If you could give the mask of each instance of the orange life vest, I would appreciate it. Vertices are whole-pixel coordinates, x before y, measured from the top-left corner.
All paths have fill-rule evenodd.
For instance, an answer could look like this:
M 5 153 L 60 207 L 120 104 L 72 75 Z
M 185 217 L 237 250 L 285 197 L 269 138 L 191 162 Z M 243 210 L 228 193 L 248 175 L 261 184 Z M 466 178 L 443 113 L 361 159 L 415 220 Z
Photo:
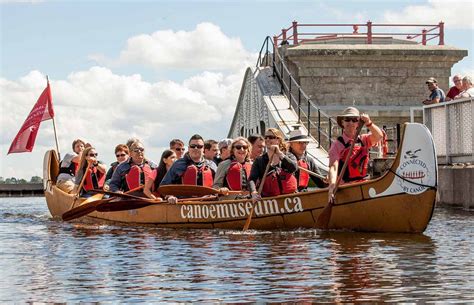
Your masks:
M 355 144 L 351 155 L 348 161 L 348 165 L 342 179 L 346 182 L 361 180 L 365 178 L 367 174 L 367 167 L 369 159 L 368 154 L 368 149 L 361 140 L 362 139 L 358 138 Z M 345 148 L 342 152 L 339 160 L 338 171 L 338 175 L 339 175 L 344 165 L 344 162 L 349 152 L 351 144 L 349 143 L 345 143 L 342 137 L 338 137 L 338 141 L 339 141 L 343 144 Z
M 236 160 L 232 160 L 232 161 L 228 170 L 225 181 L 227 185 L 230 190 L 242 190 L 248 188 L 248 179 L 250 175 L 251 168 L 252 166 L 250 162 L 245 162 L 243 165 Z
M 282 169 L 277 167 L 277 168 L 270 170 L 265 179 L 264 184 L 262 191 L 262 196 L 264 197 L 275 196 L 284 194 L 288 194 L 296 192 L 298 183 L 294 175 Z
M 149 174 L 152 170 L 148 163 L 144 163 L 143 166 L 133 165 L 131 166 L 129 171 L 125 174 L 125 179 L 123 179 L 122 188 L 124 191 L 128 191 L 139 187 L 145 184 L 145 173 Z
M 309 172 L 307 172 L 300 169 L 298 171 L 298 189 L 304 189 L 308 187 L 310 177 L 308 173 Z M 305 159 L 301 159 L 297 161 L 298 166 L 308 170 L 309 168 L 308 164 Z
M 182 184 L 185 185 L 199 185 L 203 186 L 212 187 L 213 183 L 213 178 L 212 171 L 207 165 L 203 164 L 199 167 L 194 164 L 192 164 L 187 166 L 187 167 L 181 178 Z
M 94 167 L 87 171 L 87 175 L 84 181 L 83 188 L 86 191 L 94 190 L 95 189 L 99 189 L 103 187 L 105 180 L 105 174 L 101 172 L 95 167 Z

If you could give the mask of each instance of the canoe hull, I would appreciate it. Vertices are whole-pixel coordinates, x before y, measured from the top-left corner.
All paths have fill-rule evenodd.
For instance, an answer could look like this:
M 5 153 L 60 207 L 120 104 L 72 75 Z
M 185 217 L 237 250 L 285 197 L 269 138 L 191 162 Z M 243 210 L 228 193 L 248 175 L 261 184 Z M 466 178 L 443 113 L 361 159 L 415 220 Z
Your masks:
M 436 195 L 437 169 L 434 148 L 422 150 L 426 155 L 415 154 L 418 158 L 411 158 L 410 152 L 415 150 L 410 147 L 405 147 L 405 152 L 398 155 L 391 170 L 379 179 L 340 186 L 337 196 L 337 202 L 333 207 L 328 229 L 338 229 L 373 232 L 389 232 L 420 233 L 425 230 L 431 218 L 435 204 Z M 163 203 L 159 203 L 139 209 L 116 212 L 94 212 L 83 218 L 89 221 L 126 223 L 176 228 L 201 228 L 242 229 L 253 205 L 248 199 L 201 202 L 185 202 L 174 205 Z M 257 203 L 249 229 L 265 230 L 305 228 L 315 228 L 318 217 L 326 205 L 328 196 L 327 189 L 266 198 Z M 53 217 L 59 217 L 71 207 L 74 197 L 59 190 L 49 176 L 45 194 L 49 209 Z M 56 153 L 48 150 L 45 157 L 45 172 L 56 173 L 54 169 L 58 163 Z M 416 141 L 419 142 L 419 135 L 415 135 Z M 420 130 L 419 125 L 413 130 Z M 421 143 L 425 146 L 430 143 Z

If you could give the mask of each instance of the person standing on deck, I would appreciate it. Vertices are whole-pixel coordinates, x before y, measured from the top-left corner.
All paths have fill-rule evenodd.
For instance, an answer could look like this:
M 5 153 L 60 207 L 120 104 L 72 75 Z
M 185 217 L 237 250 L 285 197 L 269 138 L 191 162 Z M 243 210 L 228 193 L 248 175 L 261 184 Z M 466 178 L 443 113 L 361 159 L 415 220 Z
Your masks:
M 471 77 L 467 76 L 465 76 L 462 80 L 463 91 L 462 91 L 454 98 L 456 99 L 472 97 L 474 97 L 474 89 Z
M 462 90 L 463 92 L 462 76 L 458 74 L 454 76 L 453 75 L 453 80 L 454 86 L 451 87 L 446 95 L 446 101 L 450 101 L 454 99 Z
M 427 99 L 422 102 L 424 105 L 428 105 L 432 104 L 441 103 L 445 101 L 445 94 L 443 90 L 438 87 L 438 84 L 436 79 L 432 77 L 426 81 L 426 83 L 431 93 L 428 99 Z

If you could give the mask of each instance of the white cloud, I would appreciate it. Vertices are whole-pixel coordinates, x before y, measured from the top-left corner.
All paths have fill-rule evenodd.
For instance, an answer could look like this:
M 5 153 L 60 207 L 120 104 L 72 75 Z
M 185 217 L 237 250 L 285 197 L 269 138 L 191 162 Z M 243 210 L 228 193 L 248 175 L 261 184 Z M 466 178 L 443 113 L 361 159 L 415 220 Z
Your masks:
M 391 23 L 411 23 L 422 24 L 426 23 L 431 24 L 437 24 L 442 21 L 451 28 L 474 28 L 473 12 L 474 10 L 474 2 L 465 0 L 457 1 L 433 0 L 429 0 L 426 5 L 410 5 L 404 8 L 400 11 L 386 11 L 384 14 L 384 22 Z
M 152 83 L 144 81 L 140 75 L 118 75 L 103 67 L 93 67 L 88 70 L 72 73 L 65 80 L 50 80 L 61 152 L 68 152 L 73 139 L 80 137 L 92 143 L 98 150 L 103 160 L 109 162 L 114 161 L 113 150 L 116 144 L 123 143 L 130 137 L 140 137 L 151 150 L 148 151 L 150 159 L 158 160 L 161 152 L 159 148 L 166 147 L 171 139 L 177 137 L 186 141 L 193 133 L 200 133 L 203 137 L 219 139 L 226 136 L 234 111 L 243 77 L 243 70 L 231 75 L 225 75 L 221 73 L 205 72 L 185 80 L 181 83 L 166 81 Z M 11 142 L 42 91 L 46 85 L 45 77 L 41 72 L 33 71 L 15 82 L 0 77 L 1 108 L 0 125 L 2 155 L 5 155 Z M 54 146 L 54 139 L 51 121 L 45 121 L 40 128 L 33 153 L 15 154 L 3 157 L 0 166 L 0 176 L 7 177 L 13 176 L 28 178 L 41 174 L 42 156 L 45 150 Z M 24 163 L 17 160 L 29 160 Z
M 143 34 L 132 37 L 128 39 L 125 49 L 121 51 L 118 59 L 114 60 L 108 58 L 101 54 L 94 54 L 89 56 L 89 58 L 101 64 L 109 66 L 118 65 L 137 64 L 158 69 L 162 68 L 185 69 L 231 70 L 241 69 L 243 65 L 248 65 L 253 62 L 255 55 L 245 50 L 239 38 L 234 38 L 226 36 L 219 27 L 211 23 L 206 22 L 198 24 L 194 30 L 190 31 L 183 31 L 163 30 L 157 31 L 151 34 Z

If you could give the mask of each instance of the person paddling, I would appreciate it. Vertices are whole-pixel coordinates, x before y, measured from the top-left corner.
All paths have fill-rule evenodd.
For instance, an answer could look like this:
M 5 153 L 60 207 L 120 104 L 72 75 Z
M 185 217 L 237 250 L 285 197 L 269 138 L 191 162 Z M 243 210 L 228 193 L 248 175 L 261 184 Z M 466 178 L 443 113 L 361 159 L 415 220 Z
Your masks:
M 358 136 L 351 155 L 349 158 L 348 165 L 342 177 L 342 181 L 346 183 L 366 179 L 367 173 L 367 167 L 369 159 L 369 149 L 377 144 L 382 138 L 383 134 L 380 128 L 373 123 L 368 114 L 364 113 L 360 114 L 358 109 L 351 107 L 347 107 L 341 115 L 337 116 L 337 123 L 343 130 L 342 134 L 336 141 L 332 143 L 329 153 L 329 174 L 328 172 L 329 187 L 328 196 L 331 201 L 336 184 L 336 180 L 342 168 L 352 142 L 355 137 L 360 119 L 371 132 L 367 134 L 362 134 Z
M 265 133 L 265 142 L 268 151 L 261 156 L 256 158 L 252 166 L 251 173 L 249 179 L 250 180 L 249 184 L 253 200 L 258 200 L 260 196 L 257 190 L 257 188 L 264 175 L 268 162 L 271 163 L 265 179 L 261 195 L 263 197 L 292 193 L 296 192 L 297 188 L 297 182 L 295 177 L 293 174 L 297 169 L 297 162 L 293 155 L 286 155 L 287 148 L 282 132 L 274 128 L 268 128 Z
M 75 183 L 78 188 L 83 180 L 84 175 L 86 175 L 82 184 L 82 188 L 76 192 L 80 192 L 81 197 L 89 197 L 96 193 L 92 191 L 103 187 L 105 181 L 106 167 L 102 162 L 97 159 L 98 155 L 94 147 L 89 146 L 83 151 L 77 174 L 75 178 Z
M 309 174 L 305 169 L 312 172 L 322 176 L 322 174 L 317 164 L 316 160 L 307 153 L 306 149 L 311 139 L 311 138 L 302 132 L 299 128 L 299 126 L 295 126 L 295 130 L 292 130 L 289 135 L 288 143 L 290 144 L 289 153 L 293 155 L 297 161 L 298 169 L 295 173 L 295 176 L 298 182 L 298 192 L 306 191 L 309 183 L 310 177 L 318 188 L 323 188 L 328 185 L 320 178 Z

